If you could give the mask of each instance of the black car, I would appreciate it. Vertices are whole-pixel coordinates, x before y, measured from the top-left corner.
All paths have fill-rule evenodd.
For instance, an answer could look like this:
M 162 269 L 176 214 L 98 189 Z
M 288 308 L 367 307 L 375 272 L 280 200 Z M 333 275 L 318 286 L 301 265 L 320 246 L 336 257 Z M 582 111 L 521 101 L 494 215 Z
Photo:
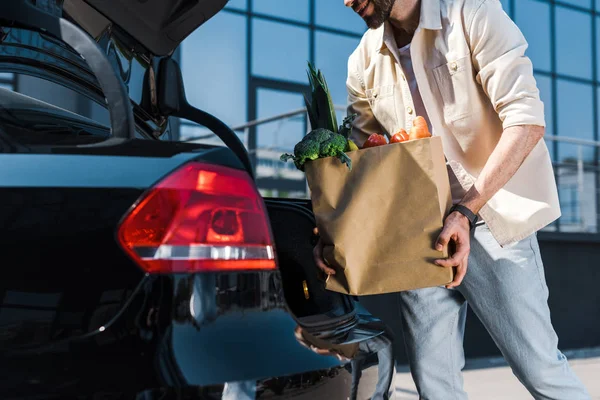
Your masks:
M 312 258 L 314 217 L 308 200 L 263 199 L 258 192 L 248 154 L 237 136 L 222 121 L 186 103 L 180 70 L 171 55 L 185 37 L 224 7 L 226 0 L 182 1 L 75 0 L 53 1 L 10 0 L 0 5 L 0 72 L 34 76 L 70 88 L 108 110 L 110 126 L 10 90 L 0 88 L 0 252 L 2 259 L 0 286 L 0 399 L 115 399 L 220 398 L 225 383 L 255 381 L 258 398 L 305 396 L 347 399 L 351 378 L 344 361 L 312 352 L 295 337 L 299 329 L 332 345 L 356 344 L 382 334 L 382 322 L 358 310 L 352 298 L 325 290 Z M 167 140 L 175 116 L 206 126 L 222 139 L 224 147 Z

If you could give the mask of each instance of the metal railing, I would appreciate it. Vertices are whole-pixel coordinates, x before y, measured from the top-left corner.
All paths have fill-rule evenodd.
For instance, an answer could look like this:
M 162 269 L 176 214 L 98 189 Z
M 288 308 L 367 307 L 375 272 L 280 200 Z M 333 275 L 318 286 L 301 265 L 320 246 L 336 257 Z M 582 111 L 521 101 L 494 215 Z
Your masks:
M 598 157 L 600 146 L 600 142 L 590 140 L 546 134 L 544 138 L 550 148 L 552 154 L 558 155 L 553 163 L 560 195 L 563 214 L 558 223 L 545 229 L 550 230 L 559 230 L 565 232 L 585 232 L 598 233 L 600 215 L 598 211 L 599 207 L 598 175 L 600 171 L 598 164 Z M 292 148 L 278 145 L 279 140 L 274 140 L 274 145 L 258 147 L 254 149 L 249 149 L 250 153 L 256 155 L 257 161 L 258 177 L 262 173 L 278 179 L 304 180 L 304 175 L 295 169 L 292 163 L 284 163 L 279 160 L 277 155 L 283 152 L 290 152 Z M 288 112 L 247 122 L 231 128 L 238 133 L 248 149 L 248 137 L 252 128 L 274 123 L 278 123 L 271 133 L 275 135 L 290 135 L 289 131 L 284 128 L 286 123 L 296 120 L 300 116 L 307 118 L 305 108 L 300 108 Z M 572 156 L 561 158 L 557 157 L 564 151 L 553 151 L 554 146 L 567 146 Z M 215 137 L 208 134 L 189 138 L 185 140 L 202 140 Z M 304 185 L 304 193 L 297 191 L 292 196 L 308 197 L 308 188 Z M 344 114 L 347 107 L 336 105 L 335 110 Z M 278 195 L 276 188 L 268 195 Z M 592 149 L 593 157 L 585 157 Z

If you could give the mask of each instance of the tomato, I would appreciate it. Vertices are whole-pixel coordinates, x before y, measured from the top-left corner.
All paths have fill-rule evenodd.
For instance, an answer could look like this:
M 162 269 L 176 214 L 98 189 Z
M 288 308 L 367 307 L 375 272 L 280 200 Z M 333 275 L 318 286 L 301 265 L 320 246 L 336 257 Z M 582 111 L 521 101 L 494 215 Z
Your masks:
M 409 140 L 409 136 L 407 132 L 403 129 L 400 129 L 400 131 L 393 135 L 390 141 L 390 143 L 398 143 L 403 142 Z
M 384 135 L 374 133 L 370 135 L 363 145 L 363 148 L 367 148 L 379 146 L 387 144 L 387 141 Z

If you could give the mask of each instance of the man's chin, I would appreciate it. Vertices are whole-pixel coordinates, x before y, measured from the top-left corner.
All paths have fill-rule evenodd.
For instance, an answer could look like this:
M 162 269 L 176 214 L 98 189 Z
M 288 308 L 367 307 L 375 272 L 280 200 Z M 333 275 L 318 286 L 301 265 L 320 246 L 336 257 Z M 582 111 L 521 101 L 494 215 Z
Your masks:
M 369 19 L 364 19 L 364 20 L 366 24 L 369 29 L 377 29 L 383 25 L 385 21 Z

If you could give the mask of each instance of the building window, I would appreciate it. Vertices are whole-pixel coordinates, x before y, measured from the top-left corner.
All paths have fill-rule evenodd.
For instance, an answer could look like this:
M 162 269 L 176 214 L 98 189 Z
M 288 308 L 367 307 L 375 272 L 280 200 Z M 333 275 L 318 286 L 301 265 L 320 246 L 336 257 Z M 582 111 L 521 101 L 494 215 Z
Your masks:
M 560 79 L 557 81 L 558 113 L 558 133 L 562 136 L 573 137 L 590 141 L 594 140 L 593 87 L 589 84 Z M 578 145 L 567 143 L 559 142 L 559 161 L 573 163 L 577 162 L 578 156 Z M 594 148 L 590 146 L 583 146 L 582 153 L 585 162 L 593 164 L 595 155 Z
M 287 81 L 305 83 L 307 79 L 306 70 L 306 63 L 309 58 L 309 29 L 292 25 L 267 20 L 260 18 L 253 18 L 252 25 L 252 75 Z
M 334 104 L 342 106 L 345 106 L 347 102 L 347 95 L 346 82 L 348 57 L 356 47 L 359 41 L 357 38 L 326 32 L 316 32 L 315 39 L 315 64 L 322 71 L 326 78 Z M 340 123 L 347 112 L 338 110 L 337 115 Z
M 562 216 L 561 219 L 561 223 L 567 225 L 575 225 L 581 223 L 580 214 L 579 199 L 578 186 L 571 184 L 569 185 L 565 185 L 561 187 L 559 194 L 561 205 Z
M 574 77 L 592 80 L 592 14 L 567 8 L 566 7 L 556 6 L 556 29 L 555 34 L 557 58 L 557 73 Z
M 247 84 L 248 80 L 246 74 L 247 53 L 246 48 L 246 17 L 231 13 L 223 12 L 218 14 L 184 40 L 181 46 L 181 53 L 180 60 L 186 95 L 191 104 L 216 116 L 229 125 L 234 126 L 246 122 L 247 98 Z
M 309 0 L 296 0 L 292 1 L 272 0 L 253 0 L 252 5 L 253 9 L 253 13 L 269 15 L 276 17 L 308 23 L 310 18 L 309 7 Z
M 518 0 L 515 4 L 515 12 L 514 10 L 515 19 L 523 33 L 529 45 L 526 53 L 531 59 L 536 69 L 546 71 L 551 71 L 551 42 L 549 39 L 551 35 L 550 3 L 541 2 L 537 0 Z
M 350 8 L 345 6 L 343 0 L 312 0 L 315 2 L 316 12 L 316 26 L 359 34 L 364 33 L 367 29 L 365 22 Z
M 561 0 L 565 3 L 580 7 L 587 9 L 590 9 L 594 0 Z

